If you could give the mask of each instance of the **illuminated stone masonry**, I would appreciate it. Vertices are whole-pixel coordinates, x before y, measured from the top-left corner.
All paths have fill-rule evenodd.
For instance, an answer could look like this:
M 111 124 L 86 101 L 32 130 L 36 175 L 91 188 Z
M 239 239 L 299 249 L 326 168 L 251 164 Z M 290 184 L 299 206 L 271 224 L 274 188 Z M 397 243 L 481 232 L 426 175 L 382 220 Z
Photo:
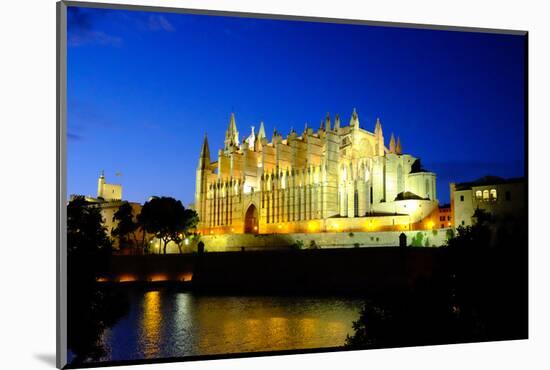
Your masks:
M 262 121 L 256 134 L 253 126 L 251 134 L 240 141 L 234 114 L 230 117 L 223 148 L 218 151 L 216 161 L 211 161 L 208 139 L 204 138 L 196 174 L 195 208 L 200 218 L 199 231 L 204 235 L 231 234 L 270 234 L 336 232 L 370 232 L 415 230 L 431 228 L 427 221 L 438 209 L 436 194 L 436 174 L 422 169 L 417 158 L 403 152 L 400 138 L 395 139 L 392 133 L 388 148 L 385 144 L 381 122 L 377 118 L 373 133 L 361 128 L 357 113 L 354 109 L 348 126 L 342 126 L 338 114 L 332 122 L 328 113 L 317 131 L 307 125 L 299 136 L 293 128 L 285 138 L 275 130 L 269 142 Z

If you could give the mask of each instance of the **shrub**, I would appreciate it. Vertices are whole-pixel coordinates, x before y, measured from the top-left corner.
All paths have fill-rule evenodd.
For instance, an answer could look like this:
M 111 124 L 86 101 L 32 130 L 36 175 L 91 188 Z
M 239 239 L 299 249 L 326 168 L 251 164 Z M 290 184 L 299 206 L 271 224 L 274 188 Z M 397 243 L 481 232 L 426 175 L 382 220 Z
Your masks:
M 309 249 L 319 249 L 319 247 L 314 240 L 311 240 L 310 242 Z
M 304 242 L 301 240 L 296 240 L 296 242 L 295 243 L 291 245 L 291 249 L 296 250 L 302 250 L 304 247 Z

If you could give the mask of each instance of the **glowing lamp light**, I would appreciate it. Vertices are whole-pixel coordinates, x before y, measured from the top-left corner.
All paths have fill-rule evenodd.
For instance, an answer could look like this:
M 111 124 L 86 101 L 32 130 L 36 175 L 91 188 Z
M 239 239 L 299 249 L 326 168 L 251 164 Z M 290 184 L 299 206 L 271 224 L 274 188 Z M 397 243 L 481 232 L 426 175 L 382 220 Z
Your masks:
M 254 231 L 257 231 L 258 229 L 258 227 L 256 226 L 254 226 Z
M 213 230 L 210 230 L 210 234 L 213 234 Z
M 185 245 L 189 245 L 189 239 L 187 238 L 186 237 L 184 241 Z
M 118 281 L 122 283 L 123 282 L 131 282 L 136 281 L 136 278 L 132 275 L 123 275 L 119 277 Z
M 157 274 L 150 277 L 149 281 L 154 282 L 164 281 L 168 280 L 167 276 L 163 274 Z
M 447 226 L 450 227 L 451 226 L 451 222 L 448 222 Z
M 427 224 L 428 228 L 431 229 L 434 227 L 435 223 L 433 221 L 429 221 Z
M 282 225 L 279 224 L 278 227 L 278 229 L 282 229 Z
M 231 232 L 234 232 L 236 230 L 233 228 L 231 228 Z

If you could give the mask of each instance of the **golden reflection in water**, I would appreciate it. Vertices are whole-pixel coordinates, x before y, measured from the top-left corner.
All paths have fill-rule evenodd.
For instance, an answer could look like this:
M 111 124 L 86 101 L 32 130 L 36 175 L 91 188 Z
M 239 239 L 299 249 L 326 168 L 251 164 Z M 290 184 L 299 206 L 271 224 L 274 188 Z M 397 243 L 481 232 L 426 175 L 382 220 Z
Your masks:
M 199 354 L 211 354 L 249 352 L 328 347 L 335 347 L 343 345 L 347 334 L 352 332 L 351 322 L 356 319 L 354 311 L 345 309 L 339 312 L 324 312 L 321 319 L 313 313 L 296 312 L 297 310 L 278 307 L 271 307 L 267 309 L 261 305 L 257 305 L 251 302 L 246 306 L 237 307 L 225 303 L 217 304 L 216 300 L 211 300 L 198 310 L 198 320 L 201 324 L 197 340 Z
M 143 304 L 143 313 L 141 326 L 143 342 L 143 352 L 145 358 L 152 358 L 157 357 L 159 352 L 160 332 L 161 318 L 160 295 L 160 291 L 150 291 L 145 293 Z
M 309 318 L 302 318 L 299 322 L 298 326 L 301 333 L 300 336 L 306 338 L 315 338 L 315 335 L 319 325 L 318 320 Z

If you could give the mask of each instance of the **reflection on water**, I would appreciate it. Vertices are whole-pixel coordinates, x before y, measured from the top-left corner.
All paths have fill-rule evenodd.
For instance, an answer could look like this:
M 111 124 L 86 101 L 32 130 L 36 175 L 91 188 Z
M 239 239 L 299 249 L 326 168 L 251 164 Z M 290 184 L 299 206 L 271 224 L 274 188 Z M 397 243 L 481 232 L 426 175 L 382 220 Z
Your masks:
M 128 315 L 117 323 L 111 330 L 106 331 L 103 338 L 108 354 L 103 360 L 145 359 L 197 355 L 235 353 L 293 349 L 301 349 L 342 346 L 347 335 L 352 333 L 351 323 L 357 318 L 363 301 L 347 298 L 269 297 L 196 296 L 191 293 L 184 293 L 167 290 L 145 292 L 135 290 L 130 293 L 131 309 Z
M 160 338 L 160 327 L 162 323 L 163 317 L 161 313 L 160 291 L 151 291 L 145 293 L 143 299 L 143 303 L 141 324 L 139 325 L 140 333 L 140 338 L 144 338 L 139 344 L 143 353 L 145 358 L 153 358 L 158 356 L 158 338 Z

